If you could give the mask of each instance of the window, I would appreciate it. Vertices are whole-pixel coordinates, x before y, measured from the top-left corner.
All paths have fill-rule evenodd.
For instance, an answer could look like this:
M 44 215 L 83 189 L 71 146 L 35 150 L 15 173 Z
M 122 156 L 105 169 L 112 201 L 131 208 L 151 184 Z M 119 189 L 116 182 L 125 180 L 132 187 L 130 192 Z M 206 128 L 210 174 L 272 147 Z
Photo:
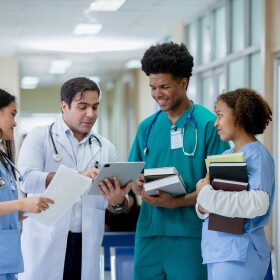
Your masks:
M 263 83 L 261 59 L 262 34 L 263 12 L 263 0 L 225 0 L 220 2 L 207 13 L 199 17 L 188 25 L 188 45 L 192 54 L 194 55 L 195 63 L 193 74 L 197 77 L 196 88 L 190 88 L 190 93 L 196 93 L 195 97 L 200 103 L 211 110 L 213 109 L 213 103 L 217 95 L 226 90 L 232 90 L 242 87 L 251 87 L 261 93 L 263 89 Z
M 189 84 L 187 89 L 187 93 L 186 93 L 189 99 L 193 101 L 194 101 L 194 103 L 200 102 L 199 101 L 197 95 L 196 89 L 196 85 L 197 77 L 194 75 L 190 77 Z
M 207 108 L 211 111 L 213 111 L 214 107 L 215 100 L 214 95 L 213 84 L 213 80 L 211 76 L 206 76 L 201 79 L 201 87 L 202 101 L 202 105 Z
M 205 16 L 204 16 L 201 21 L 201 37 L 202 55 L 202 64 L 204 64 L 210 62 L 211 58 L 211 50 L 212 46 L 211 41 L 211 31 L 212 27 L 211 22 L 211 16 L 209 15 Z
M 251 0 L 251 16 L 250 18 L 251 32 L 249 33 L 251 38 L 250 39 L 250 44 L 253 45 L 260 44 L 261 37 L 262 31 L 262 0 Z
M 198 36 L 198 23 L 199 22 L 195 21 L 188 26 L 188 32 L 187 37 L 188 39 L 186 44 L 188 49 L 190 53 L 194 58 L 194 62 L 198 65 L 200 62 L 199 55 Z
M 228 77 L 228 88 L 229 90 L 233 90 L 244 86 L 244 61 L 243 59 L 239 59 L 230 63 L 229 62 Z
M 250 87 L 254 89 L 260 93 L 262 93 L 263 87 L 262 88 L 261 70 L 261 57 L 260 52 L 259 52 L 252 54 L 250 57 L 250 67 L 249 71 L 250 79 Z
M 214 59 L 217 59 L 222 58 L 226 56 L 227 47 L 226 32 L 226 11 L 225 7 L 222 7 L 214 11 L 214 48 L 213 53 L 214 51 Z
M 244 31 L 245 33 L 244 26 L 244 18 L 245 20 L 244 13 L 244 1 L 242 0 L 233 0 L 231 3 L 231 51 L 234 52 L 242 50 L 245 46 L 244 37 Z

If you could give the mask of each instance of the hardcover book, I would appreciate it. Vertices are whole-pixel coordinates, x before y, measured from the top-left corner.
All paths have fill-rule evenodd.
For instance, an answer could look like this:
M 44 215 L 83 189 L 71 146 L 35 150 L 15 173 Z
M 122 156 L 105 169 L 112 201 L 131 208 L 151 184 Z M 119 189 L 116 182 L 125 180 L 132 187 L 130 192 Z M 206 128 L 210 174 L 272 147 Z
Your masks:
M 151 196 L 155 196 L 157 195 L 156 191 L 158 190 L 169 193 L 170 194 L 174 197 L 186 194 L 186 188 L 184 183 L 183 180 L 178 172 L 175 167 L 166 167 L 162 168 L 144 169 L 144 188 L 147 194 Z
M 244 222 L 244 218 L 237 218 L 225 217 L 217 214 L 211 213 L 209 215 L 208 228 L 209 230 L 213 230 L 217 231 L 230 233 L 241 234 L 243 233 Z M 241 182 L 228 180 L 218 179 L 214 179 L 211 184 L 212 186 L 215 190 L 232 191 L 240 191 L 247 190 L 248 186 L 248 183 Z
M 240 191 L 247 190 L 248 186 L 248 179 L 246 166 L 246 162 L 211 162 L 209 167 L 210 175 L 210 181 L 212 186 L 215 190 L 232 191 Z M 223 232 L 238 234 L 243 234 L 244 226 L 244 218 L 237 218 L 225 217 L 214 213 L 210 213 L 209 218 L 208 229 Z
M 210 179 L 211 182 L 216 178 L 227 180 L 230 180 L 242 182 L 248 182 L 247 170 L 246 165 L 247 167 L 246 162 L 211 162 L 209 167 Z
M 174 167 L 163 167 L 161 168 L 156 168 L 144 169 L 144 177 L 145 183 L 148 182 L 163 178 L 169 176 L 176 174 L 178 174 L 178 172 L 176 168 Z
M 244 154 L 241 152 L 239 153 L 222 154 L 216 155 L 209 155 L 205 160 L 207 171 L 209 171 L 209 166 L 211 162 L 244 162 Z

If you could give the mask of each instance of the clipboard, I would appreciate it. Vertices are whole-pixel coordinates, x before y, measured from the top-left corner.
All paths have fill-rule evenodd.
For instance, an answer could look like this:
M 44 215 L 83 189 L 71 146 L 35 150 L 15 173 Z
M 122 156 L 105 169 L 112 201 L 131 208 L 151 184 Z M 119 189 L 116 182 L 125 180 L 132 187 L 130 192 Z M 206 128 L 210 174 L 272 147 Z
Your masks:
M 125 186 L 129 181 L 135 181 L 138 177 L 144 168 L 145 164 L 145 162 L 108 162 L 101 168 L 99 173 L 96 178 L 92 183 L 90 189 L 88 193 L 90 195 L 100 195 L 98 188 L 100 181 L 104 181 L 105 177 L 111 180 L 112 182 L 114 176 L 116 176 L 117 177 L 119 181 L 121 186 Z

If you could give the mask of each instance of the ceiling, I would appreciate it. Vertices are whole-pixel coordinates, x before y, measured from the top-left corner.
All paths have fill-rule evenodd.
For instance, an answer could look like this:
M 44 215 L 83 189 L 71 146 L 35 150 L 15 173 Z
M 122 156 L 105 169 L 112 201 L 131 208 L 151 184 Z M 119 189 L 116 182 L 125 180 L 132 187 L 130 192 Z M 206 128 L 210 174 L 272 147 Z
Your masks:
M 162 41 L 170 36 L 172 28 L 178 22 L 186 23 L 218 1 L 214 0 L 127 0 L 117 12 L 96 12 L 86 15 L 84 12 L 94 0 L 12 0 L 6 1 L 2 0 L 0 4 L 0 57 L 18 57 L 20 62 L 20 76 L 37 76 L 40 80 L 39 86 L 48 86 L 52 84 L 61 84 L 69 78 L 79 76 L 98 76 L 107 79 L 125 67 L 126 62 L 132 59 L 140 59 L 145 49 L 152 44 Z M 77 36 L 72 33 L 77 23 L 91 23 L 93 22 L 103 24 L 103 28 L 98 35 Z M 65 74 L 48 74 L 48 67 L 53 59 L 63 59 L 72 60 L 72 65 Z M 112 51 L 102 51 L 110 47 L 117 47 L 121 42 L 125 42 L 126 50 Z M 76 45 L 81 46 L 82 54 L 63 50 L 71 48 Z M 90 51 L 86 48 L 101 47 L 101 51 Z M 62 43 L 63 49 L 55 50 L 56 43 Z M 134 44 L 134 49 L 129 49 L 130 43 Z M 52 50 L 48 46 L 48 42 L 52 42 Z M 111 44 L 109 39 L 114 40 Z

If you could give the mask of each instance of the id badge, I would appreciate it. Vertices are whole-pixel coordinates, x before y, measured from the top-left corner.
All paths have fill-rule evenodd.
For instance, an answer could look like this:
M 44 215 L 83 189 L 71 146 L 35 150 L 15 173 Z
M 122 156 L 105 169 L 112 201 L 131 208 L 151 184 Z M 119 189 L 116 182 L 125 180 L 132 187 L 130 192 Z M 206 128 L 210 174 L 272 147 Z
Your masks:
M 179 128 L 176 130 L 177 131 L 171 130 L 171 149 L 177 149 L 182 147 L 182 141 L 181 128 Z

